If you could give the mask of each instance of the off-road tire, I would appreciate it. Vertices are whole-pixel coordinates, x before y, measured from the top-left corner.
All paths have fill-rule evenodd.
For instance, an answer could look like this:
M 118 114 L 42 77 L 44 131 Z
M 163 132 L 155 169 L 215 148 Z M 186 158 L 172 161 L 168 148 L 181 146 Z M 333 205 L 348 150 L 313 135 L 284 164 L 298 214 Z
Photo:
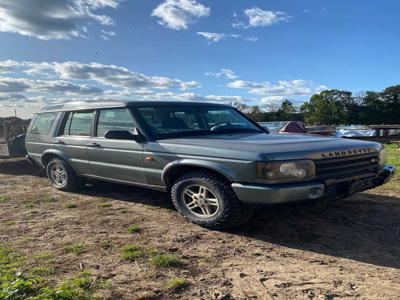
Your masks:
M 171 189 L 171 196 L 173 204 L 177 211 L 179 212 L 192 223 L 196 224 L 209 229 L 220 230 L 231 228 L 245 223 L 252 217 L 252 209 L 243 205 L 233 190 L 229 181 L 222 177 L 210 172 L 204 171 L 194 171 L 181 175 L 175 182 Z M 200 218 L 194 215 L 184 206 L 182 193 L 185 188 L 186 187 L 193 184 L 200 184 L 205 186 L 213 192 L 218 198 L 220 207 L 219 211 L 215 216 L 208 218 Z
M 76 175 L 75 171 L 70 167 L 68 163 L 63 160 L 55 158 L 56 159 L 51 159 L 47 165 L 46 166 L 46 173 L 49 180 L 52 186 L 57 189 L 64 191 L 71 192 L 80 190 L 84 188 L 85 186 L 85 180 Z M 51 168 L 56 164 L 63 168 L 65 170 L 66 176 L 66 182 L 64 185 L 56 184 L 52 179 L 51 174 L 50 176 Z

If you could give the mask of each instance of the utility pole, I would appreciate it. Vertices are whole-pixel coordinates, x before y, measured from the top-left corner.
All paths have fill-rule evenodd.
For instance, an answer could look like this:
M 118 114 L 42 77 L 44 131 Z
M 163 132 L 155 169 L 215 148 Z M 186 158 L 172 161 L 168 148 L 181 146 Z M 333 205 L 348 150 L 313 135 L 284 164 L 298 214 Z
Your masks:
M 16 118 L 17 118 L 17 111 L 18 110 L 14 109 L 14 113 Z

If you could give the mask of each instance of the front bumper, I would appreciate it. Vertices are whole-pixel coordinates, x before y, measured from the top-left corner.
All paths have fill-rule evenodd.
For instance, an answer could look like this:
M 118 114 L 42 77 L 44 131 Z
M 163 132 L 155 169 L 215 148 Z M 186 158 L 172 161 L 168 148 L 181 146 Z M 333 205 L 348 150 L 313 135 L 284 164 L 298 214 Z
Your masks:
M 355 193 L 370 189 L 381 185 L 389 181 L 394 174 L 395 170 L 394 166 L 387 165 L 374 174 L 367 174 L 360 176 L 322 182 L 315 181 L 285 184 L 274 184 L 266 185 L 237 183 L 233 183 L 232 187 L 238 197 L 243 203 L 250 204 L 274 204 L 309 200 L 324 199 L 322 198 L 330 199 L 341 198 L 349 196 Z

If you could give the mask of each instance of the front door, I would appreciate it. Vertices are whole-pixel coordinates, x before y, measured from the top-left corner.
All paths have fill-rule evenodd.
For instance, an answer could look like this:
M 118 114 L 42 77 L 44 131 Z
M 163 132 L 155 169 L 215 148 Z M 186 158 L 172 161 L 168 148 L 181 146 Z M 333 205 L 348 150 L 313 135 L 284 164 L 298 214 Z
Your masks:
M 90 169 L 90 173 L 96 177 L 116 180 L 124 182 L 137 183 L 144 183 L 145 179 L 143 171 L 143 145 L 132 140 L 117 140 L 107 139 L 103 136 L 110 130 L 125 130 L 134 133 L 136 126 L 131 113 L 128 108 L 111 108 L 109 109 L 102 109 L 97 112 L 98 115 L 94 135 L 88 141 L 87 145 Z

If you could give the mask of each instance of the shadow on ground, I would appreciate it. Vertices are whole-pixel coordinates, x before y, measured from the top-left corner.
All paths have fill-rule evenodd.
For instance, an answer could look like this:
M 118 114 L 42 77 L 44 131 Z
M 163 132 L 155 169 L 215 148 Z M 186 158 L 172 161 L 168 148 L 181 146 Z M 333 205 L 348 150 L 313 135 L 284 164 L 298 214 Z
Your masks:
M 330 202 L 325 201 L 314 204 L 291 204 L 267 207 L 258 209 L 250 222 L 240 228 L 229 230 L 233 234 L 249 237 L 261 241 L 284 246 L 295 249 L 314 252 L 387 267 L 400 268 L 400 198 L 366 193 L 362 193 L 345 200 Z M 115 200 L 133 202 L 162 207 L 173 208 L 167 194 L 144 189 L 107 183 L 90 185 L 81 194 L 110 198 Z M 0 174 L 20 176 L 24 175 L 39 176 L 40 172 L 37 168 L 24 161 L 0 161 Z

